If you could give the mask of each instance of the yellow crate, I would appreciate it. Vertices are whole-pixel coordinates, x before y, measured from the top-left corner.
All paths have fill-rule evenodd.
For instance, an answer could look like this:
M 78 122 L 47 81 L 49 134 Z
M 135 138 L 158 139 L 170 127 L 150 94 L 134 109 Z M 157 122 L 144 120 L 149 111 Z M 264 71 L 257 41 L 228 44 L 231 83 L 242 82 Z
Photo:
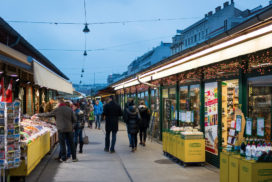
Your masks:
M 272 181 L 272 163 L 266 162 L 260 162 L 250 161 L 243 159 L 240 160 L 239 170 L 240 174 L 239 175 L 239 182 L 267 182 Z
M 180 139 L 183 140 L 182 143 L 183 160 L 182 161 L 187 163 L 196 162 L 205 162 L 205 140 L 203 139 L 192 139 L 188 140 Z
M 172 155 L 172 144 L 173 146 L 172 137 L 173 136 L 170 132 L 168 135 L 168 142 L 167 149 L 168 153 Z
M 22 161 L 20 166 L 18 168 L 12 169 L 9 171 L 11 176 L 28 176 L 39 163 L 46 153 L 48 153 L 48 146 L 50 151 L 50 134 L 49 132 L 39 137 L 35 140 L 28 144 L 26 149 L 27 155 L 26 159 Z
M 221 152 L 220 155 L 220 182 L 229 182 L 229 158 L 230 154 L 225 152 Z
M 162 137 L 163 135 L 162 141 L 163 147 L 163 151 L 166 152 L 167 152 L 167 141 L 166 143 L 167 137 L 167 133 L 165 132 L 163 132 Z
M 182 138 L 178 137 L 176 139 L 177 150 L 176 148 L 176 155 L 178 156 L 176 156 L 179 160 L 183 160 L 181 158 L 181 139 Z
M 41 136 L 41 140 L 40 143 L 41 141 L 40 145 L 41 157 L 42 159 L 50 150 L 50 132 L 47 132 L 47 133 Z
M 167 132 L 165 132 L 165 138 L 166 136 L 165 145 L 165 152 L 168 152 L 169 148 L 168 146 L 169 144 L 169 139 L 170 141 L 169 137 L 169 133 Z
M 229 168 L 228 171 L 229 169 L 228 180 L 230 182 L 239 182 L 239 162 L 241 157 L 239 156 L 241 155 L 229 155 L 229 165 L 228 163 Z
M 176 145 L 177 147 L 176 142 L 176 136 L 178 135 L 173 135 L 172 138 L 172 154 L 175 158 L 177 154 L 176 153 Z

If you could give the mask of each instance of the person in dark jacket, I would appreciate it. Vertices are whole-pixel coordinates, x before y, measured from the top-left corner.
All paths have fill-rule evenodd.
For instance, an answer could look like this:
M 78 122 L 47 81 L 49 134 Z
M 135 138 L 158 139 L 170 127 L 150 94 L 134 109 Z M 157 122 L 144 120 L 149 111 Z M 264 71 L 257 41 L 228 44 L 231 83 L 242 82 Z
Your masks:
M 105 142 L 105 146 L 104 151 L 114 153 L 115 151 L 116 136 L 118 129 L 118 121 L 120 116 L 122 116 L 122 111 L 120 105 L 117 104 L 113 99 L 114 99 L 112 95 L 109 99 L 109 103 L 104 106 L 103 117 L 104 115 L 106 119 L 105 127 L 106 133 Z M 112 133 L 112 135 L 111 148 L 110 146 L 110 133 Z
M 131 102 L 126 110 L 127 114 L 127 119 L 128 131 L 131 136 L 131 140 L 132 150 L 130 151 L 134 152 L 137 148 L 137 136 L 139 129 L 139 125 L 140 117 L 139 112 L 137 108 L 134 104 L 135 103 Z
M 80 144 L 79 147 L 80 148 L 79 153 L 82 153 L 83 151 L 83 135 L 82 137 L 85 121 L 85 116 L 84 112 L 80 109 L 80 107 L 79 105 L 75 111 L 76 118 L 76 122 L 74 124 L 74 135 L 75 149 L 76 151 L 78 143 Z
M 127 114 L 127 110 L 129 106 L 130 103 L 134 103 L 134 100 L 129 99 L 127 103 L 126 102 L 123 114 L 123 119 L 126 124 L 127 128 L 127 132 L 129 141 L 129 147 L 132 147 L 131 142 L 131 136 L 129 132 L 128 131 L 128 126 L 127 122 L 128 124 L 127 119 L 128 119 Z
M 140 131 L 140 145 L 145 146 L 147 134 L 147 129 L 149 125 L 150 119 L 150 112 L 148 108 L 146 106 L 143 100 L 138 107 L 139 112 L 141 117 L 141 119 L 139 123 Z

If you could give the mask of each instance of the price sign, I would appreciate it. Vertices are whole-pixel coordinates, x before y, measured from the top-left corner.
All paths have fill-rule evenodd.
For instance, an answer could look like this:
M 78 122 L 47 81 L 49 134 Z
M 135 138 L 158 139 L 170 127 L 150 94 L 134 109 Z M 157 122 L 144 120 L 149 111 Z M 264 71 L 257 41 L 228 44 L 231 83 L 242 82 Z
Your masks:
M 246 134 L 247 136 L 251 136 L 252 134 L 252 118 L 247 118 L 246 121 Z
M 236 115 L 236 131 L 240 132 L 241 131 L 242 121 L 242 116 L 240 115 Z

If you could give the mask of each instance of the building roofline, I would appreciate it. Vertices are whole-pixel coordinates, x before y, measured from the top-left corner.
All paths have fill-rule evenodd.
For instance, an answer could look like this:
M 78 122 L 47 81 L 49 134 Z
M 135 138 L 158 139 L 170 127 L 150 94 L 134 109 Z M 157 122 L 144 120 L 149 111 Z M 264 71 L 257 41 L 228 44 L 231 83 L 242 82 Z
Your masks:
M 216 44 L 226 40 L 224 39 L 230 39 L 236 34 L 244 30 L 253 28 L 259 24 L 268 20 L 268 19 L 271 20 L 272 18 L 272 5 L 267 6 L 269 7 L 265 7 L 265 10 L 261 12 L 254 15 L 254 16 L 238 25 L 229 30 L 222 33 L 204 42 L 173 55 L 147 68 L 136 73 L 111 84 L 110 86 L 112 86 L 125 81 L 136 77 L 139 73 L 143 73 L 147 71 L 150 71 L 156 68 L 158 68 L 166 64 L 168 64 L 176 61 L 178 58 L 189 55 L 197 51 L 199 51 L 207 48 L 211 46 L 211 44 Z
M 1 27 L 7 31 L 7 33 L 15 37 L 20 38 L 18 44 L 20 44 L 26 49 L 36 56 L 34 58 L 42 64 L 47 67 L 60 76 L 66 79 L 67 80 L 69 80 L 69 78 L 63 73 L 49 60 L 40 52 L 33 46 L 23 37 L 12 27 L 2 18 L 0 16 L 0 27 Z M 15 46 L 14 48 L 13 46 L 12 48 L 16 50 Z M 19 50 L 17 50 L 21 52 L 23 51 Z M 30 56 L 32 55 L 27 55 Z

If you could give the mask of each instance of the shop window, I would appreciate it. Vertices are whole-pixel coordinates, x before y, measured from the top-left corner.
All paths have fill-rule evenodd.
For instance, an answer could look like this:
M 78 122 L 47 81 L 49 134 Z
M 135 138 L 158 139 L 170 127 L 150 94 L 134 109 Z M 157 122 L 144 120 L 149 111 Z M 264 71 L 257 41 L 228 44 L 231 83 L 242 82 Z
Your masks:
M 253 119 L 252 120 L 253 124 L 253 129 L 252 133 L 253 137 L 256 137 L 264 139 L 267 141 L 271 141 L 271 124 L 272 120 L 271 116 L 272 108 L 272 77 L 270 74 L 269 76 L 265 76 L 252 78 L 248 79 L 249 88 L 248 103 L 248 116 Z M 258 125 L 258 121 L 264 120 L 264 127 L 262 127 L 259 123 Z M 262 131 L 264 136 L 263 136 L 257 133 L 261 133 Z
M 159 110 L 159 98 L 158 93 L 156 89 L 152 90 L 151 91 L 151 117 L 149 129 L 149 133 L 152 137 L 157 138 L 160 136 L 160 127 Z
M 177 118 L 176 101 L 176 89 L 174 88 L 170 88 L 169 90 L 167 89 L 163 89 L 163 101 L 164 109 L 163 107 L 164 113 L 163 127 L 164 129 L 168 129 L 172 126 L 175 126 L 177 123 Z
M 217 82 L 212 82 L 214 83 L 206 83 L 205 86 L 205 132 L 205 136 L 206 146 L 205 144 L 206 151 L 215 155 L 218 155 L 218 95 Z
M 239 108 L 239 83 L 237 79 L 235 80 L 222 81 L 222 147 L 225 148 L 230 148 L 235 144 L 236 140 L 235 132 L 231 132 L 236 130 L 236 115 L 235 111 Z
M 146 106 L 149 107 L 149 95 L 147 90 L 144 94 L 144 101 Z
M 180 87 L 180 109 L 181 111 L 179 112 L 184 112 L 188 110 L 189 109 L 188 106 L 188 86 L 184 86 Z
M 192 117 L 194 124 L 194 126 L 196 126 L 200 127 L 200 102 L 201 104 L 200 99 L 200 85 L 191 85 L 190 88 L 189 98 L 190 102 L 190 106 L 189 108 L 191 112 L 192 110 L 192 116 L 194 117 Z
M 181 86 L 180 89 L 180 103 L 179 101 L 180 107 L 179 116 L 179 120 L 182 124 L 180 125 L 189 126 L 195 126 L 200 127 L 200 89 L 199 85 L 192 85 L 190 86 Z

